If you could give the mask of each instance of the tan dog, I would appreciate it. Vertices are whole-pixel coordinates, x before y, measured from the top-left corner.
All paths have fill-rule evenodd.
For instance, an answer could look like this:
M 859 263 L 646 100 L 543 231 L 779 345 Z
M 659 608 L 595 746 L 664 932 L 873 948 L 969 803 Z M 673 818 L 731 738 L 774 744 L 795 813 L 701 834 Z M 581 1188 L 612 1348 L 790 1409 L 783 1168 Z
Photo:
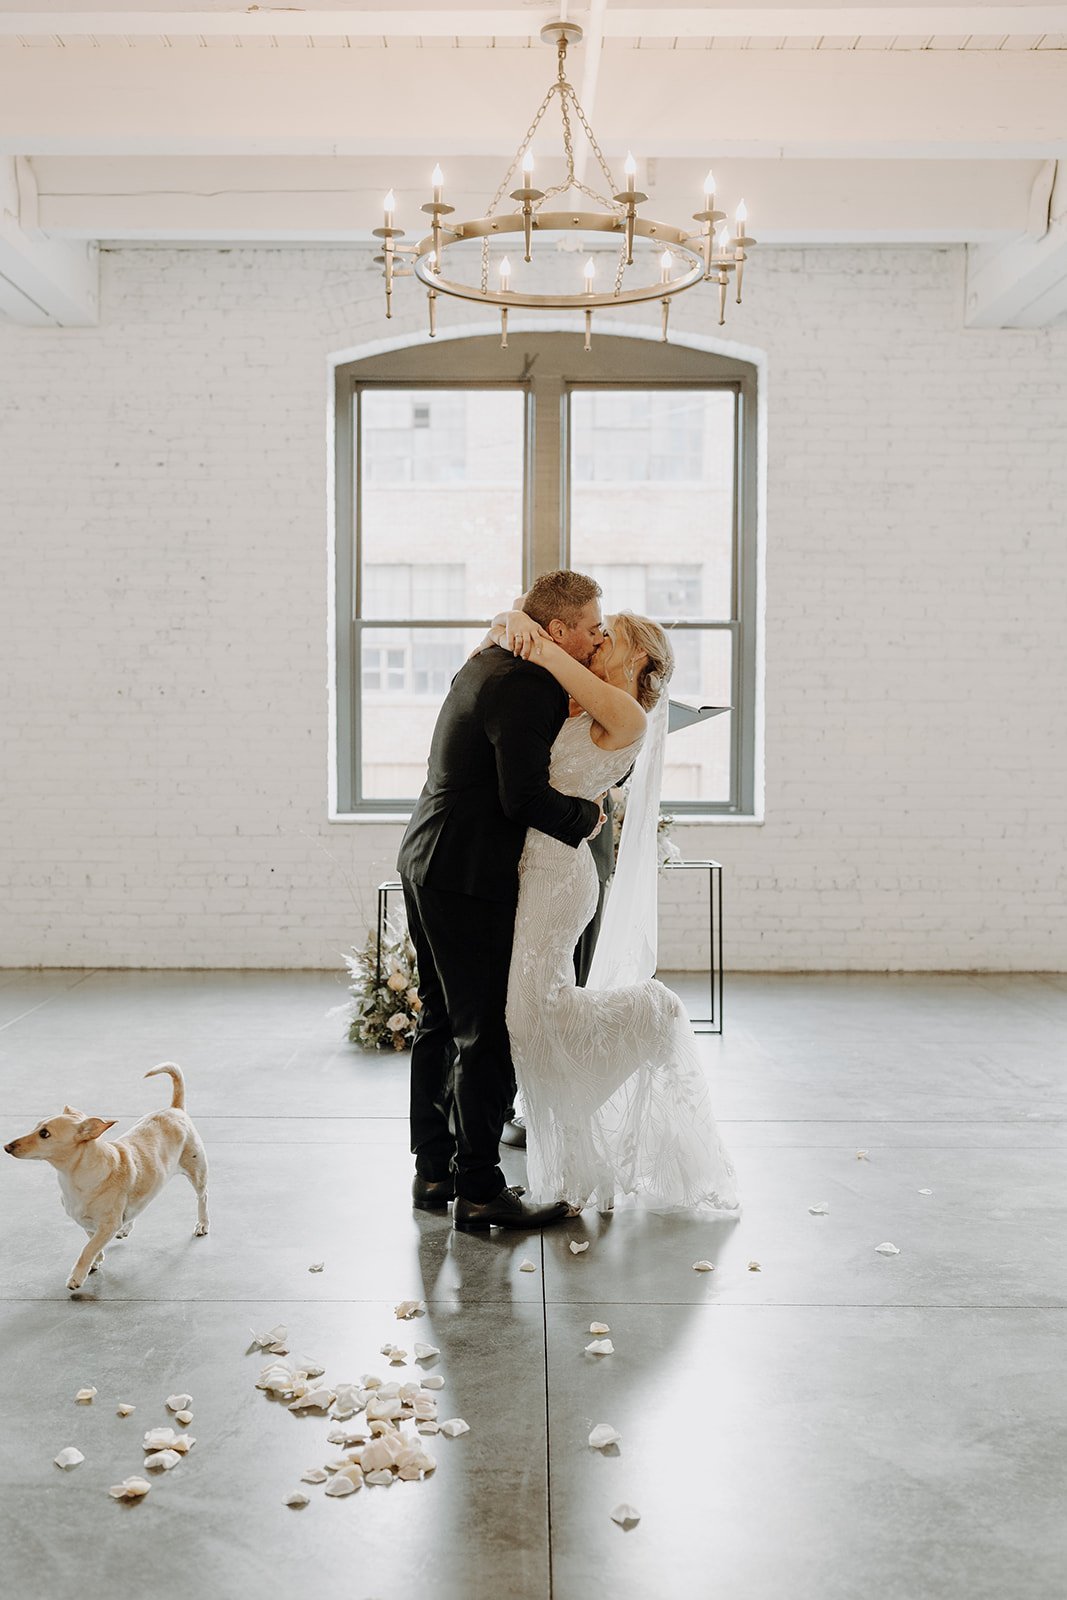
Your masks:
M 171 1107 L 147 1115 L 115 1142 L 100 1139 L 115 1122 L 87 1116 L 71 1107 L 4 1146 L 5 1152 L 18 1158 L 48 1161 L 57 1171 L 64 1209 L 90 1236 L 67 1281 L 68 1289 L 79 1290 L 88 1274 L 103 1262 L 103 1249 L 113 1237 L 124 1238 L 130 1233 L 135 1219 L 180 1167 L 198 1194 L 198 1218 L 193 1236 L 208 1234 L 206 1153 L 198 1132 L 185 1110 L 185 1085 L 181 1068 L 165 1062 L 144 1075 L 168 1074 L 173 1082 Z

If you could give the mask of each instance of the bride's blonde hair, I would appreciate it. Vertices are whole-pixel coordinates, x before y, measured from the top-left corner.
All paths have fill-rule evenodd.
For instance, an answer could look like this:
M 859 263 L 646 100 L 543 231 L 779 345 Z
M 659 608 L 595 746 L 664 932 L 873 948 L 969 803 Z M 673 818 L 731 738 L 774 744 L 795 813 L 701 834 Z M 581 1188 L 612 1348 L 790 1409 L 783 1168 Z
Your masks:
M 655 706 L 669 682 L 674 670 L 675 662 L 674 653 L 666 632 L 661 625 L 646 617 L 625 611 L 617 614 L 617 622 L 621 623 L 632 646 L 648 655 L 648 661 L 639 674 L 637 685 L 637 698 L 640 705 L 648 712 Z

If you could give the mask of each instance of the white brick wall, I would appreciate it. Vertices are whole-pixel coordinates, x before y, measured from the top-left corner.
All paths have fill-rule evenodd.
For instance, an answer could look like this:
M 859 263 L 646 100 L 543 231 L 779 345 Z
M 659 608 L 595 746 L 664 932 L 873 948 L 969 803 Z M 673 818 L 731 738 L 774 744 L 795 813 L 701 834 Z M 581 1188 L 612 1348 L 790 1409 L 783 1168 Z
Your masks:
M 309 251 L 129 251 L 105 255 L 102 326 L 62 332 L 0 327 L 0 469 L 3 473 L 5 786 L 0 832 L 4 903 L 0 965 L 329 966 L 373 918 L 374 884 L 392 872 L 398 828 L 326 822 L 326 356 L 384 337 L 378 276 L 362 253 Z M 685 852 L 725 861 L 729 964 L 749 968 L 1067 968 L 1065 889 L 1067 476 L 1067 330 L 965 332 L 958 250 L 761 251 L 747 304 L 725 331 L 768 354 L 766 825 L 686 827 Z M 665 887 L 664 964 L 698 965 L 704 929 L 694 881 L 679 875 Z M 711 307 L 693 295 L 673 313 L 677 330 L 711 331 Z M 423 324 L 414 292 L 400 294 L 399 336 Z M 445 327 L 477 314 L 443 306 Z

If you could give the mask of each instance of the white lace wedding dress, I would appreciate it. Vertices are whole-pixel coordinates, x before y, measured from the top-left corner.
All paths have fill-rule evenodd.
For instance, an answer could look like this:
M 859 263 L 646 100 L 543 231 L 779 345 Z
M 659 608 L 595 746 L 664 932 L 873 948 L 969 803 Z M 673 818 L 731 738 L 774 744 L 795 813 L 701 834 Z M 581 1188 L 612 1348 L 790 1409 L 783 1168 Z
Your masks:
M 653 978 L 624 988 L 577 988 L 574 981 L 573 950 L 595 910 L 599 886 L 593 858 L 584 843 L 576 850 L 531 828 L 519 866 L 519 892 L 507 1006 L 509 1035 L 527 1122 L 527 1186 L 535 1203 L 564 1198 L 574 1205 L 638 1205 L 655 1210 L 691 1209 L 731 1216 L 739 1214 L 734 1169 L 720 1141 L 711 1108 L 708 1085 L 684 1007 L 676 995 Z M 594 799 L 622 778 L 634 763 L 641 741 L 619 751 L 602 751 L 590 738 L 591 721 L 585 712 L 565 723 L 552 748 L 550 781 L 561 792 Z

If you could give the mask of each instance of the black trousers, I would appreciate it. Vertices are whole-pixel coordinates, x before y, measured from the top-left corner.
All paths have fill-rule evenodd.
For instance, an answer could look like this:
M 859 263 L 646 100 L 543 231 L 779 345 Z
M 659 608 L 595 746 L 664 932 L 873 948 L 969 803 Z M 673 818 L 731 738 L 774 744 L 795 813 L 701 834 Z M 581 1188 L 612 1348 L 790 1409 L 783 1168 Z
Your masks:
M 410 1118 L 411 1148 L 419 1175 L 436 1182 L 455 1172 L 456 1193 L 478 1204 L 493 1198 L 506 1184 L 498 1162 L 500 1137 L 514 1082 L 505 1014 L 516 905 L 492 902 L 412 883 L 402 876 L 408 925 L 418 963 L 421 1010 L 411 1053 Z
M 593 917 L 581 935 L 574 951 L 575 980 L 578 987 L 586 985 L 601 925 L 608 887 L 608 882 L 600 881 L 597 907 Z

